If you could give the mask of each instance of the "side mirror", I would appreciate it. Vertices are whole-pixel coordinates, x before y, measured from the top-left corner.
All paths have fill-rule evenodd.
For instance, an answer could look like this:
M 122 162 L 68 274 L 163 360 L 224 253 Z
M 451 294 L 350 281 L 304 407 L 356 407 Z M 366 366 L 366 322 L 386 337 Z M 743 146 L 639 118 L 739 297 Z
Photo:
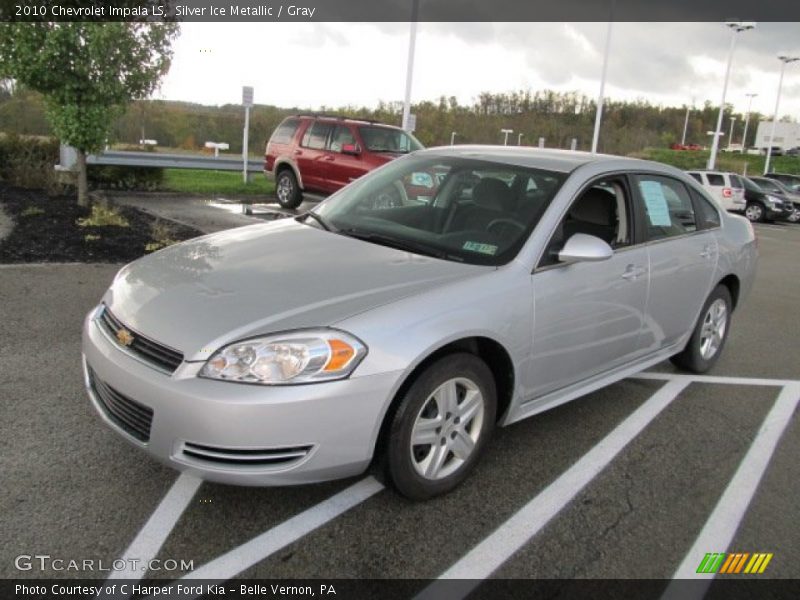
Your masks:
M 360 154 L 360 150 L 356 144 L 343 144 L 340 151 L 344 154 L 352 155 L 356 155 Z
M 576 233 L 570 237 L 558 255 L 559 262 L 590 262 L 606 260 L 612 257 L 614 251 L 606 242 L 599 238 L 588 234 Z
M 429 173 L 423 172 L 413 172 L 411 175 L 411 184 L 418 187 L 423 187 L 429 189 L 434 188 L 434 184 L 433 177 Z

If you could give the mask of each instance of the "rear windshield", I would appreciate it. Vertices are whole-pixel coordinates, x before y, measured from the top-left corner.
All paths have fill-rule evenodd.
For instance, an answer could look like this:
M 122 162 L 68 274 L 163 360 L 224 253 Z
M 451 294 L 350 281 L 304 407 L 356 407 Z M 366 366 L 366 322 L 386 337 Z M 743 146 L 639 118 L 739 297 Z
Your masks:
M 300 119 L 285 119 L 274 132 L 270 139 L 270 143 L 278 143 L 285 144 L 291 141 L 300 123 Z
M 730 177 L 731 182 L 731 186 L 736 189 L 742 189 L 743 185 L 742 181 L 740 177 L 734 174 L 731 174 Z
M 724 181 L 723 176 L 719 174 L 715 174 L 707 173 L 707 177 L 709 185 L 716 186 L 724 186 Z

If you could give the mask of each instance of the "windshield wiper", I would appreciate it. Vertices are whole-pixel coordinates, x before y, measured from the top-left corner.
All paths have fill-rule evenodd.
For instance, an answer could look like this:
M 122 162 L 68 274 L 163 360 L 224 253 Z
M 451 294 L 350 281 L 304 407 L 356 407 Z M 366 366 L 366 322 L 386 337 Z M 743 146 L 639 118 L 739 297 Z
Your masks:
M 462 262 L 461 258 L 423 244 L 416 243 L 412 241 L 404 240 L 382 234 L 358 230 L 353 228 L 339 230 L 337 233 L 343 234 L 347 236 L 373 243 L 422 255 L 443 259 L 456 260 Z
M 305 219 L 310 217 L 316 221 L 321 227 L 327 231 L 333 231 L 333 230 L 320 215 L 317 214 L 312 211 L 309 211 L 298 217 L 298 219 L 301 218 Z

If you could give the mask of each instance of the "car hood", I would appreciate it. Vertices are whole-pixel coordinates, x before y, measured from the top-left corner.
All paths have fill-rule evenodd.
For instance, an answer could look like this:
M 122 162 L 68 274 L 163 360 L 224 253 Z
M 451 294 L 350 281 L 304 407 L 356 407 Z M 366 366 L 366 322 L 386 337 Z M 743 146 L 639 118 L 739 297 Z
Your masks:
M 364 311 L 457 280 L 484 273 L 488 267 L 467 265 L 422 256 L 327 232 L 291 219 L 237 228 L 175 245 L 133 262 L 120 271 L 104 299 L 113 314 L 129 328 L 156 341 L 181 351 L 187 360 L 205 360 L 222 345 L 249 336 L 304 327 L 327 326 Z

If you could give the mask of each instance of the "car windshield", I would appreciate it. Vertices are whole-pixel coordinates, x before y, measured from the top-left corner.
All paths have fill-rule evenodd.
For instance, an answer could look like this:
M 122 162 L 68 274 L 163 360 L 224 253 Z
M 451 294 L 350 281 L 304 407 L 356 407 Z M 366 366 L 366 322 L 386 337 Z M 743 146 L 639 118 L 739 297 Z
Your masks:
M 333 232 L 423 255 L 472 264 L 497 266 L 512 260 L 525 242 L 565 179 L 567 174 L 460 157 L 442 157 L 427 154 L 423 156 L 412 155 L 392 162 L 348 186 L 319 205 L 315 211 Z M 317 226 L 316 221 L 306 220 L 311 226 Z
M 412 136 L 401 130 L 386 127 L 372 126 L 362 126 L 360 130 L 361 137 L 366 148 L 366 150 L 374 152 L 387 152 L 408 153 L 423 148 L 422 144 Z

